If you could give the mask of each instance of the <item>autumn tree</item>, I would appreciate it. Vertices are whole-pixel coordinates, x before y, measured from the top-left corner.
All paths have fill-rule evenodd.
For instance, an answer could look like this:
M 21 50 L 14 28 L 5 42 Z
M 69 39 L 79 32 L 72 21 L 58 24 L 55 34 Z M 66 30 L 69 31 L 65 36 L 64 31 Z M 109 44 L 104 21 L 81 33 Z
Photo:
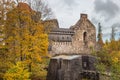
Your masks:
M 109 43 L 108 41 L 101 46 L 102 47 L 99 51 L 95 52 L 96 57 L 97 55 L 98 60 L 98 64 L 96 64 L 97 69 L 101 72 L 99 73 L 105 76 L 101 79 L 104 80 L 118 80 L 120 79 L 119 74 L 120 76 L 119 72 L 120 74 L 120 56 L 119 58 L 120 54 L 120 47 L 119 49 L 120 45 L 120 41 L 118 40 L 119 41 L 115 41 L 114 35 L 115 31 L 113 27 L 112 31 L 111 40 Z M 102 38 L 101 34 L 102 32 L 100 24 L 99 25 L 98 36 L 98 40 L 99 44 L 103 44 Z M 108 78 L 108 79 L 105 77 L 106 75 Z
M 1 1 L 0 2 L 0 49 L 2 46 L 3 35 L 2 37 L 3 33 L 3 27 L 4 23 L 3 25 L 4 21 L 4 15 L 3 11 L 4 13 L 3 3 L 5 2 Z
M 0 40 L 1 44 L 3 44 L 4 33 L 3 29 L 4 31 L 4 27 L 6 18 L 6 13 L 14 7 L 14 1 L 12 0 L 0 0 Z M 1 46 L 2 46 L 3 45 L 1 45 Z
M 30 80 L 30 74 L 28 70 L 25 66 L 25 64 L 21 62 L 17 62 L 14 66 L 10 66 L 12 67 L 5 73 L 4 78 L 6 80 Z
M 35 18 L 39 16 L 35 14 L 38 14 L 38 12 L 34 11 L 25 3 L 17 3 L 22 1 L 24 0 L 1 0 L 0 5 L 0 33 L 3 35 L 0 35 L 0 39 L 2 39 L 2 42 L 6 44 L 4 45 L 0 44 L 0 79 L 3 79 L 3 75 L 5 79 L 8 77 L 14 79 L 12 74 L 17 74 L 21 76 L 22 77 L 21 73 L 11 72 L 13 70 L 18 66 L 16 70 L 23 70 L 24 75 L 25 74 L 33 73 L 32 74 L 32 75 L 36 75 L 36 73 L 41 73 L 36 77 L 44 75 L 42 74 L 46 75 L 46 70 L 45 72 L 44 68 L 46 65 L 46 61 L 43 59 L 42 58 L 46 57 L 47 53 L 48 41 L 48 37 L 46 33 L 42 22 L 38 19 Z M 19 61 L 20 62 L 23 64 L 28 66 L 26 67 L 24 68 L 20 66 L 17 65 Z M 25 71 L 25 72 L 24 74 L 24 70 L 26 70 L 26 68 L 27 68 L 28 72 Z M 44 65 L 44 67 L 41 67 L 41 65 Z
M 13 9 L 7 13 L 7 15 L 5 27 L 5 44 L 8 50 L 9 58 L 10 63 L 14 65 L 18 62 L 20 61 L 27 65 L 28 67 L 29 72 L 31 72 L 32 73 L 34 69 L 33 68 L 34 65 L 42 63 L 41 62 L 43 57 L 47 55 L 48 39 L 47 35 L 44 31 L 44 28 L 41 22 L 42 21 L 37 21 L 37 22 L 32 18 L 35 17 L 36 12 L 31 9 L 26 3 L 19 3 L 16 8 Z M 42 67 L 40 66 L 39 66 L 40 68 Z
M 118 80 L 120 79 L 120 73 L 119 75 L 120 71 L 120 41 L 119 40 L 117 41 L 111 41 L 104 44 L 103 48 L 99 51 L 97 51 L 95 55 L 97 56 L 98 60 L 98 64 L 96 64 L 96 66 L 102 75 L 109 77 L 108 79 L 107 79 L 106 78 L 101 80 Z
M 13 7 L 14 9 L 14 1 L 12 0 L 0 0 L 0 80 L 2 80 L 4 74 L 9 68 L 11 64 L 10 63 L 9 57 L 10 57 L 9 53 L 7 52 L 8 50 L 5 45 L 5 40 L 4 42 L 5 36 L 5 31 L 6 17 L 7 12 L 9 12 Z

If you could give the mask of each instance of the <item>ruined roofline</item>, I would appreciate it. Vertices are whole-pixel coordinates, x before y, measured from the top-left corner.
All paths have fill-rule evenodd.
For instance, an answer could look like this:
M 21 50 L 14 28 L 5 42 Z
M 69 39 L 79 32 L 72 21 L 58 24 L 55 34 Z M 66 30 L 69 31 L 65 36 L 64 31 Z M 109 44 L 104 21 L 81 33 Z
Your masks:
M 90 54 L 86 53 L 62 53 L 60 54 L 55 54 L 53 57 L 61 55 L 65 55 L 68 56 L 66 55 L 70 56 L 72 55 L 76 55 L 89 56 L 95 56 L 93 55 L 89 53 Z
M 88 15 L 83 13 L 80 14 L 80 19 L 73 25 L 69 28 L 72 29 L 74 29 L 77 25 L 77 27 L 83 22 L 80 22 L 84 20 L 87 21 L 88 19 Z
M 81 25 L 84 21 L 89 23 L 89 24 L 95 28 L 94 24 L 88 19 L 88 15 L 83 13 L 81 14 L 80 15 L 80 19 L 74 24 L 76 25 L 71 26 L 70 29 L 74 29 L 80 27 L 81 27 Z
M 52 34 L 63 35 L 74 35 L 74 33 L 59 33 L 55 32 L 51 32 L 48 34 Z
M 45 22 L 49 22 L 49 21 L 53 22 L 57 22 L 58 23 L 57 19 L 48 19 L 46 20 L 42 20 Z
M 54 28 L 59 28 L 59 24 L 57 19 L 50 19 L 48 20 L 44 20 L 42 21 L 44 25 L 48 25 L 47 26 L 49 25 L 53 27 L 54 30 Z M 56 26 L 54 27 L 52 26 Z
M 95 26 L 89 19 L 87 20 L 95 29 L 96 30 Z
M 52 32 L 73 32 L 74 34 L 74 31 L 69 28 L 55 28 L 57 29 L 53 29 Z

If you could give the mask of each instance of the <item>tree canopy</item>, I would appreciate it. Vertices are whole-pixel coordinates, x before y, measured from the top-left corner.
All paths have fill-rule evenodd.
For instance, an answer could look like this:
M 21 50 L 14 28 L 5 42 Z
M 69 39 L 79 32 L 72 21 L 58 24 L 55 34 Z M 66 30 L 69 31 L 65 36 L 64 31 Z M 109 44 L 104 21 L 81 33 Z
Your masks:
M 48 36 L 45 32 L 44 30 L 44 26 L 41 20 L 37 20 L 37 22 L 35 18 L 37 13 L 37 12 L 31 9 L 31 8 L 28 4 L 24 3 L 18 3 L 17 7 L 15 3 L 11 5 L 11 2 L 10 4 L 11 6 L 15 6 L 13 8 L 9 7 L 9 10 L 6 12 L 4 17 L 2 16 L 4 22 L 5 23 L 0 25 L 1 26 L 3 26 L 3 30 L 1 31 L 4 36 L 2 38 L 5 45 L 1 45 L 0 48 L 0 57 L 1 55 L 0 64 L 0 69 L 2 70 L 0 74 L 0 78 L 3 79 L 3 78 L 9 80 L 26 80 L 30 79 L 31 76 L 35 74 L 34 71 L 35 70 L 34 67 L 36 65 L 40 66 L 37 69 L 39 70 L 44 68 L 39 65 L 41 64 L 43 60 L 42 58 L 45 56 L 47 56 L 48 40 Z M 4 61 L 4 65 L 2 67 L 2 65 Z M 6 4 L 2 6 L 7 6 Z M 25 65 L 26 66 L 21 66 L 21 65 Z M 19 71 L 21 72 L 16 72 Z M 1 21 L 0 23 L 2 23 Z

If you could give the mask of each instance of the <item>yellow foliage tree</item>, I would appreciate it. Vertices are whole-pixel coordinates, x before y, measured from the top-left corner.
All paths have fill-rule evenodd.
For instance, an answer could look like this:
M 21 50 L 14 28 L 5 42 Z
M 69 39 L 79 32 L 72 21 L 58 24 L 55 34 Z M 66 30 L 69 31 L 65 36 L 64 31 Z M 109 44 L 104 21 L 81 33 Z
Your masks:
M 104 69 L 104 71 L 102 72 L 107 73 L 105 72 L 110 73 L 110 79 L 108 80 L 119 80 L 120 78 L 120 73 L 119 75 L 120 71 L 120 40 L 117 41 L 113 40 L 110 42 L 105 43 L 103 47 L 100 51 L 96 52 L 96 54 L 98 58 L 99 63 L 96 65 L 100 67 L 97 68 L 101 70 L 99 71 L 103 71 L 100 69 Z M 103 65 L 100 65 L 101 64 Z
M 4 80 L 30 80 L 30 72 L 29 74 L 28 69 L 26 69 L 24 64 L 21 62 L 17 62 L 16 65 L 12 66 L 5 74 L 4 76 Z
M 4 38 L 5 34 L 4 36 L 5 32 L 4 27 L 5 27 L 6 21 L 6 13 L 11 10 L 14 6 L 14 1 L 12 0 L 0 0 L 0 80 L 2 80 L 4 74 L 11 64 L 10 63 L 9 57 L 10 57 L 8 53 L 7 54 L 7 49 L 5 45 L 4 44 L 4 40 L 5 36 Z
M 23 64 L 27 64 L 28 67 L 30 72 L 32 72 L 32 69 L 35 64 L 39 64 L 42 60 L 42 57 L 47 55 L 48 41 L 48 37 L 46 33 L 44 32 L 44 28 L 42 22 L 40 21 L 34 21 L 33 17 L 34 17 L 36 12 L 31 9 L 26 3 L 19 3 L 18 6 L 9 12 L 7 14 L 6 24 L 5 27 L 5 42 L 7 49 L 8 47 L 8 51 L 10 58 L 8 59 L 12 62 L 10 63 L 18 63 L 16 62 L 21 61 L 25 63 Z M 39 67 L 41 67 L 40 65 Z

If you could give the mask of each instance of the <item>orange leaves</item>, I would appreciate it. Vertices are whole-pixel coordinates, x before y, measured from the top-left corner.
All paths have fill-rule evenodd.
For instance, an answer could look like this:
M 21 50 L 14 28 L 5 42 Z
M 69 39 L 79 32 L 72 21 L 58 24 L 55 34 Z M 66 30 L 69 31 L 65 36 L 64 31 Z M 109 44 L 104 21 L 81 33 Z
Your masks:
M 24 10 L 28 10 L 29 12 L 33 11 L 27 3 L 24 3 L 20 2 L 17 7 L 20 8 L 18 9 L 23 11 Z

